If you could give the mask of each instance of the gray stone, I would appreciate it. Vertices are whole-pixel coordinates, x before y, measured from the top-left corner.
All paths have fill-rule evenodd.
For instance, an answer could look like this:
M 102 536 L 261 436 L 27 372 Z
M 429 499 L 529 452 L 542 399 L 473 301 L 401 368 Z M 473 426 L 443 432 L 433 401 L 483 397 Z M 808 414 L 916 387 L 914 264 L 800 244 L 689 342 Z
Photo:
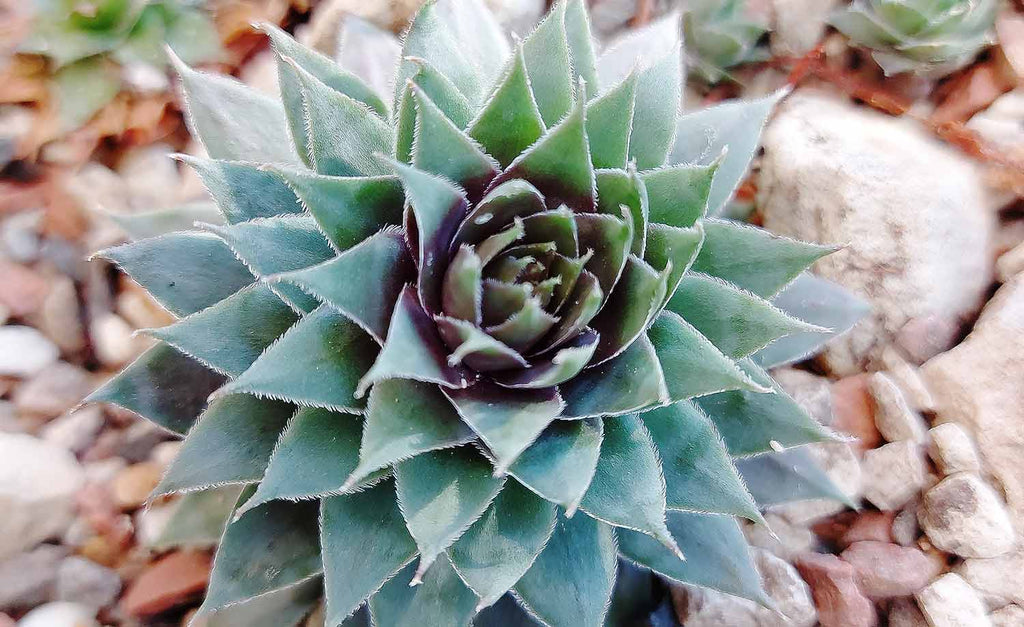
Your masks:
M 77 291 L 74 282 L 66 276 L 58 276 L 51 279 L 51 286 L 39 310 L 30 315 L 27 320 L 49 338 L 65 353 L 73 353 L 85 348 L 84 328 L 81 321 Z
M 56 362 L 59 356 L 59 350 L 54 343 L 37 330 L 26 326 L 12 325 L 0 326 L 0 376 L 9 376 L 25 378 L 33 376 L 48 366 Z
M 812 530 L 803 525 L 794 524 L 776 513 L 766 512 L 765 517 L 766 525 L 750 523 L 744 526 L 744 530 L 748 543 L 752 546 L 766 550 L 785 560 L 790 561 L 797 556 L 813 549 L 817 542 L 817 538 Z
M 862 493 L 862 475 L 861 466 L 851 445 L 845 442 L 824 442 L 808 445 L 806 449 L 836 486 L 854 502 L 858 501 Z M 794 524 L 800 525 L 809 523 L 845 510 L 847 506 L 841 502 L 828 499 L 813 499 L 775 506 L 770 509 Z
M 134 463 L 146 461 L 149 457 L 154 447 L 160 443 L 169 439 L 168 433 L 148 421 L 136 421 L 123 433 L 122 438 L 117 448 L 117 454 L 129 462 Z
M 991 623 L 988 618 L 984 605 L 974 589 L 956 574 L 946 573 L 916 594 L 916 598 L 920 608 L 932 627 L 990 627 Z
M 70 556 L 62 562 L 57 572 L 55 595 L 56 600 L 73 602 L 98 609 L 108 607 L 116 601 L 121 589 L 121 579 L 117 572 L 79 556 Z
M 918 513 L 919 503 L 916 498 L 906 505 L 894 518 L 891 530 L 892 536 L 894 541 L 902 546 L 911 546 L 915 545 L 920 534 L 920 527 L 918 521 Z
M 74 519 L 75 498 L 84 481 L 84 473 L 74 456 L 65 450 L 27 435 L 0 433 L 0 513 L 0 560 L 13 555 L 51 537 L 60 537 Z
M 890 442 L 905 440 L 921 443 L 926 439 L 927 426 L 922 417 L 910 407 L 902 392 L 893 380 L 882 372 L 872 374 L 867 385 L 875 404 L 874 416 L 876 425 L 883 438 Z
M 19 411 L 25 414 L 49 418 L 55 417 L 69 410 L 80 402 L 94 387 L 93 379 L 87 371 L 66 362 L 59 362 L 49 366 L 38 372 L 17 389 L 12 399 Z
M 929 431 L 930 439 L 929 453 L 938 468 L 942 473 L 947 475 L 959 472 L 979 472 L 981 467 L 977 452 L 971 438 L 961 426 L 955 423 L 944 423 L 936 426 Z
M 1013 527 L 1005 508 L 995 493 L 986 483 L 973 473 L 958 473 L 947 477 L 925 493 L 919 515 L 921 525 L 932 544 L 941 550 L 965 557 L 997 557 L 1011 550 L 1014 543 Z
M 879 448 L 864 452 L 862 463 L 863 480 L 864 486 L 863 495 L 870 502 L 883 511 L 893 511 L 899 509 L 908 502 L 920 491 L 926 480 L 926 471 L 923 453 L 918 445 L 909 441 L 902 441 L 887 444 Z
M 812 417 L 821 424 L 830 425 L 833 420 L 831 386 L 829 380 L 806 371 L 793 368 L 779 368 L 772 371 L 771 375 L 790 396 Z
M 837 374 L 846 375 L 867 370 L 898 337 L 907 356 L 917 364 L 935 351 L 947 348 L 957 340 L 961 324 L 972 317 L 982 302 L 992 274 L 989 244 L 993 223 L 982 182 L 974 164 L 912 121 L 899 120 L 821 93 L 799 92 L 788 98 L 766 130 L 758 200 L 767 229 L 807 241 L 843 243 L 846 248 L 815 263 L 816 274 L 837 282 L 870 301 L 873 314 L 824 350 L 824 365 Z
M 95 620 L 96 610 L 80 604 L 65 602 L 53 602 L 36 608 L 27 614 L 17 623 L 17 627 L 99 627 L 99 623 Z
M 105 421 L 102 408 L 97 405 L 91 405 L 63 415 L 49 422 L 40 432 L 40 436 L 46 441 L 78 454 L 84 452 L 95 440 Z
M 978 591 L 989 608 L 997 608 L 1010 603 L 1024 605 L 1024 548 L 1002 556 L 993 558 L 969 558 L 956 568 L 956 572 Z
M 905 399 L 914 410 L 921 412 L 930 412 L 934 411 L 935 402 L 922 377 L 919 368 L 910 364 L 894 347 L 888 347 L 883 352 L 881 358 L 881 364 L 889 378 L 893 380 L 903 393 Z
M 33 550 L 10 557 L 0 563 L 0 610 L 24 610 L 51 600 L 60 563 L 64 559 L 68 552 L 65 548 L 51 545 L 41 545 Z
M 1009 605 L 993 612 L 989 617 L 993 627 L 1024 627 L 1024 608 L 1018 605 Z

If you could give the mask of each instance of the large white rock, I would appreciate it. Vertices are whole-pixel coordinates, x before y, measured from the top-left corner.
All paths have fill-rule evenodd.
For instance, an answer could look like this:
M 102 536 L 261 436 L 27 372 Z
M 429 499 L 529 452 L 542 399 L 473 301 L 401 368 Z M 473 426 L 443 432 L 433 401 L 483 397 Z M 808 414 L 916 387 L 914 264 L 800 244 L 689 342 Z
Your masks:
M 921 371 L 935 398 L 938 422 L 956 422 L 962 425 L 973 435 L 984 464 L 998 482 L 1007 501 L 1018 532 L 1024 531 L 1024 404 L 1024 328 L 1024 274 L 1001 288 L 987 305 L 970 335 L 957 347 L 927 362 Z
M 99 627 L 99 623 L 95 620 L 96 610 L 81 604 L 66 602 L 52 602 L 36 608 L 27 614 L 17 623 L 17 627 Z
M 27 435 L 0 433 L 0 560 L 49 538 L 61 535 L 74 519 L 75 497 L 84 482 L 84 472 L 74 456 L 66 450 Z
M 990 627 L 991 623 L 987 616 L 984 606 L 976 591 L 959 576 L 948 572 L 917 593 L 916 598 L 931 627 Z
M 36 374 L 48 366 L 56 362 L 59 356 L 59 349 L 51 341 L 38 331 L 28 326 L 8 325 L 0 327 L 0 376 L 29 377 Z
M 989 243 L 993 220 L 976 167 L 964 157 L 935 140 L 917 125 L 896 119 L 814 92 L 800 92 L 789 98 L 765 132 L 759 200 L 767 229 L 800 239 L 846 245 L 844 249 L 816 263 L 815 272 L 854 291 L 872 303 L 873 314 L 827 348 L 823 357 L 830 370 L 843 375 L 858 372 L 879 360 L 885 347 L 896 341 L 916 364 L 954 344 L 962 324 L 976 313 L 992 275 Z
M 955 571 L 977 590 L 990 608 L 997 608 L 1010 603 L 1024 604 L 1024 548 L 999 557 L 983 559 L 979 558 L 966 559 Z
M 905 440 L 887 444 L 879 448 L 866 451 L 863 457 L 861 466 L 863 477 L 863 496 L 882 511 L 896 511 L 915 497 L 927 480 L 923 453 L 916 443 Z
M 965 557 L 991 558 L 1005 554 L 1012 549 L 1014 542 L 1014 531 L 1006 509 L 992 489 L 974 473 L 961 472 L 948 476 L 925 493 L 919 515 L 921 525 L 932 544 L 941 550 Z

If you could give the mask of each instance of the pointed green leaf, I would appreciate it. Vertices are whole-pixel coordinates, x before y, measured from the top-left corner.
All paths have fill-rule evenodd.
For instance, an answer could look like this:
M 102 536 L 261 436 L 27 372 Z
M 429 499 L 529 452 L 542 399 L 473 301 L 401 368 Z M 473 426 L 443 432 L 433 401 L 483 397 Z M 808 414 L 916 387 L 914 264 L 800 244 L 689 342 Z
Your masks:
M 676 511 L 668 513 L 668 527 L 685 555 L 685 561 L 680 559 L 655 540 L 643 534 L 622 530 L 618 531 L 619 550 L 625 557 L 675 581 L 708 588 L 764 604 L 770 602 L 761 588 L 760 578 L 749 555 L 747 543 L 735 519 L 729 516 Z
M 206 598 L 200 610 L 202 614 L 289 587 L 319 575 L 323 569 L 318 541 L 318 505 L 314 502 L 299 502 L 274 501 L 247 512 L 228 526 L 215 557 Z
M 193 314 L 167 327 L 148 330 L 148 334 L 164 341 L 212 368 L 230 376 L 237 376 L 248 368 L 267 347 L 298 320 L 297 314 L 266 286 L 257 284 L 246 288 L 208 308 Z
M 835 251 L 834 247 L 816 245 L 778 236 L 750 225 L 718 220 L 708 220 L 703 223 L 706 235 L 704 245 L 693 266 L 695 271 L 718 277 L 764 298 L 770 298 L 817 260 Z
M 251 283 L 254 277 L 221 239 L 211 234 L 190 232 L 179 232 L 134 242 L 97 252 L 95 256 L 110 260 L 144 288 L 162 305 L 172 313 L 182 318 L 212 305 Z
M 435 2 L 426 2 L 418 11 L 404 36 L 401 61 L 396 81 L 396 103 L 405 88 L 406 81 L 416 73 L 417 65 L 411 58 L 419 58 L 424 60 L 435 68 L 458 88 L 470 103 L 478 103 L 482 96 L 484 78 L 479 70 L 467 56 L 468 51 L 465 45 L 457 37 L 450 24 L 444 20 Z
M 438 13 L 452 32 L 461 49 L 466 51 L 466 56 L 481 68 L 483 77 L 487 79 L 497 74 L 510 53 L 510 48 L 505 30 L 495 17 L 485 0 L 443 0 L 437 4 Z
M 414 586 L 408 584 L 409 579 L 414 576 L 414 566 L 410 564 L 387 583 L 368 601 L 374 625 L 410 625 L 414 624 L 462 627 L 469 625 L 478 599 L 459 577 L 446 556 L 442 556 L 423 575 L 421 584 Z
M 219 542 L 234 510 L 244 486 L 240 485 L 229 485 L 225 486 L 187 493 L 177 501 L 167 525 L 149 547 L 159 550 L 186 547 L 215 547 Z
M 182 435 L 188 431 L 205 406 L 209 395 L 224 383 L 225 377 L 164 343 L 158 343 L 87 397 L 84 402 L 104 402 L 113 404 L 136 413 L 169 431 Z
M 685 276 L 667 305 L 667 309 L 680 315 L 725 354 L 734 358 L 744 357 L 763 348 L 773 340 L 796 332 L 821 330 L 820 328 L 793 318 L 776 308 L 767 301 L 718 279 L 698 273 L 690 273 Z
M 449 365 L 454 366 L 464 363 L 473 370 L 479 372 L 487 372 L 529 367 L 525 358 L 513 349 L 468 321 L 436 316 L 435 321 L 439 332 L 445 344 L 452 350 L 446 361 Z
M 691 268 L 705 239 L 703 224 L 698 223 L 689 228 L 673 227 L 661 224 L 650 224 L 648 228 L 648 244 L 644 259 L 655 269 L 668 270 L 667 275 L 666 292 L 662 306 L 671 298 L 684 276 Z
M 624 208 L 629 210 L 633 225 L 632 253 L 642 258 L 644 254 L 649 210 L 646 190 L 642 182 L 634 171 L 616 170 L 601 170 L 596 172 L 596 181 L 598 197 L 598 212 L 618 216 L 622 215 Z
M 314 577 L 298 584 L 265 594 L 257 598 L 224 608 L 203 617 L 202 622 L 205 627 L 235 627 L 242 624 L 248 627 L 280 627 L 284 625 L 295 625 L 305 617 L 319 601 L 322 593 L 321 577 Z M 357 627 L 354 625 L 346 625 L 343 627 Z
M 772 452 L 736 460 L 736 467 L 744 479 L 748 488 L 760 507 L 811 499 L 829 499 L 839 501 L 853 508 L 858 506 L 843 491 L 839 489 L 818 465 L 805 447 L 798 447 L 779 452 Z
M 472 625 L 476 627 L 488 627 L 494 625 L 500 625 L 504 627 L 536 627 L 539 623 L 520 606 L 511 592 L 504 595 L 494 604 L 482 609 L 474 618 Z
M 567 406 L 563 416 L 570 418 L 578 418 L 594 416 L 615 416 L 631 413 L 652 405 L 659 405 L 668 401 L 668 392 L 662 369 L 652 343 L 642 334 L 620 355 L 598 366 L 586 370 L 575 378 L 560 387 Z
M 524 230 L 523 243 L 554 242 L 557 252 L 567 257 L 576 257 L 580 255 L 577 228 L 573 213 L 568 208 L 563 206 L 556 210 L 546 211 L 531 215 L 523 219 L 523 226 Z
M 194 169 L 213 198 L 228 223 L 238 223 L 261 217 L 270 217 L 279 215 L 301 213 L 302 208 L 291 189 L 269 170 L 264 169 L 258 164 L 234 161 L 214 160 L 180 154 L 177 158 Z
M 626 167 L 634 112 L 638 76 L 634 72 L 614 88 L 588 104 L 586 127 L 592 159 L 595 168 L 614 168 L 621 169 Z
M 413 582 L 420 579 L 438 556 L 465 532 L 487 508 L 504 484 L 505 480 L 493 477 L 490 464 L 470 447 L 423 453 L 396 466 L 395 471 L 398 499 L 407 527 L 415 540 L 421 555 Z
M 452 243 L 451 251 L 455 251 L 463 244 L 478 245 L 491 237 L 515 228 L 517 218 L 521 218 L 543 212 L 545 208 L 543 195 L 529 183 L 523 180 L 513 179 L 497 186 L 486 195 L 466 217 L 460 226 Z M 478 254 L 483 252 L 477 247 Z
M 517 351 L 526 352 L 542 338 L 554 325 L 559 319 L 546 312 L 538 297 L 528 298 L 522 309 L 507 320 L 499 324 L 485 329 L 487 333 Z
M 240 514 L 269 501 L 278 500 L 293 501 L 315 499 L 338 493 L 357 463 L 360 444 L 361 425 L 355 417 L 317 408 L 302 408 L 295 413 L 276 445 L 265 474 L 255 493 L 239 510 Z
M 680 113 L 682 97 L 682 61 L 680 51 L 676 48 L 652 66 L 640 73 L 637 83 L 632 129 L 629 146 L 629 158 L 635 161 L 638 169 L 647 170 L 664 165 L 674 142 L 673 134 Z
M 415 124 L 416 112 L 412 94 L 413 86 L 407 83 L 404 89 L 402 89 L 396 103 L 397 112 L 395 121 L 394 158 L 401 163 L 411 164 L 412 158 L 412 151 L 415 135 Z
M 483 288 L 482 283 L 482 261 L 470 246 L 464 244 L 457 252 L 445 276 L 442 300 L 442 311 L 448 316 L 480 325 Z
M 574 75 L 574 82 L 583 79 L 590 87 L 591 93 L 598 93 L 599 89 L 593 38 L 591 32 L 589 14 L 584 0 L 568 0 L 565 4 L 564 26 Z
M 504 282 L 493 279 L 483 279 L 483 323 L 489 325 L 497 324 L 506 320 L 522 308 L 527 300 L 532 294 L 532 287 L 528 284 L 516 284 Z
M 259 399 L 249 395 L 231 395 L 213 401 L 188 434 L 181 449 L 154 492 L 155 496 L 228 484 L 253 483 L 261 479 L 279 435 L 294 412 L 293 405 L 277 401 Z
M 299 159 L 292 144 L 283 107 L 279 102 L 231 78 L 192 70 L 171 53 L 171 60 L 180 78 L 190 132 L 202 142 L 211 158 L 265 163 L 299 164 Z
M 592 480 L 599 456 L 603 434 L 603 421 L 598 419 L 574 421 L 557 421 L 550 424 L 530 447 L 526 449 L 509 469 L 509 473 L 521 483 L 545 499 L 563 507 L 570 512 L 574 512 Z
M 616 575 L 616 543 L 612 527 L 587 516 L 580 515 L 571 518 L 559 517 L 550 540 L 533 565 L 514 587 L 514 591 L 530 612 L 552 627 L 601 627 L 605 618 Z
M 359 382 L 356 392 L 357 397 L 361 397 L 370 386 L 382 380 L 396 378 L 435 383 L 446 387 L 455 388 L 465 387 L 470 384 L 467 373 L 463 369 L 449 365 L 446 357 L 447 353 L 434 323 L 418 302 L 412 288 L 408 285 L 402 292 L 394 311 L 385 343 L 372 367 Z
M 473 114 L 473 108 L 469 102 L 452 82 L 427 61 L 416 57 L 409 59 L 417 65 L 417 70 L 410 80 L 417 87 L 425 93 L 430 99 L 456 127 L 462 129 L 467 126 Z
M 612 525 L 642 532 L 651 536 L 676 553 L 680 552 L 666 526 L 666 494 L 665 481 L 658 452 L 651 437 L 640 418 L 635 414 L 605 420 L 601 452 L 592 482 L 579 506 L 580 510 L 597 519 Z
M 393 143 L 393 129 L 362 103 L 333 89 L 302 68 L 292 59 L 285 57 L 284 61 L 289 64 L 301 86 L 302 109 L 304 117 L 302 128 L 306 135 L 305 139 L 308 159 L 314 170 L 321 174 L 343 176 L 369 176 L 387 174 L 387 168 L 375 155 L 388 153 Z
M 585 268 L 597 278 L 602 292 L 605 297 L 611 294 L 624 269 L 630 251 L 633 234 L 631 223 L 621 218 L 606 214 L 577 214 L 576 219 L 581 253 L 592 249 L 595 253 Z
M 667 289 L 668 271 L 658 272 L 634 255 L 630 255 L 621 278 L 602 310 L 590 324 L 601 336 L 593 364 L 601 364 L 621 354 L 641 335 L 664 301 Z M 671 270 L 670 264 L 665 270 Z
M 639 28 L 626 30 L 624 34 L 607 46 L 597 62 L 598 74 L 602 84 L 607 88 L 620 82 L 635 69 L 643 70 L 650 67 L 673 51 L 678 52 L 681 41 L 680 14 L 674 11 Z
M 533 93 L 539 110 L 546 125 L 553 126 L 568 113 L 573 106 L 573 88 L 572 65 L 565 24 L 565 3 L 561 2 L 556 4 L 542 21 L 523 41 L 523 54 Z
M 201 200 L 186 203 L 168 208 L 122 214 L 111 212 L 104 214 L 109 218 L 128 235 L 130 240 L 137 240 L 155 237 L 173 232 L 192 229 L 195 222 L 219 223 L 225 219 L 215 203 Z
M 788 447 L 834 439 L 834 435 L 815 421 L 762 370 L 747 359 L 738 363 L 756 384 L 773 389 L 773 393 L 767 394 L 742 390 L 725 392 L 700 398 L 697 403 L 713 422 L 728 446 L 730 454 L 734 456 L 743 456 L 776 450 L 779 446 Z
M 476 142 L 461 131 L 420 88 L 413 86 L 413 98 L 417 113 L 411 164 L 420 170 L 441 176 L 460 185 L 472 200 L 478 200 L 486 186 L 498 172 L 498 163 L 484 152 Z
M 328 625 L 337 625 L 414 558 L 417 546 L 406 529 L 398 504 L 393 480 L 387 480 L 366 490 L 323 499 L 321 506 L 321 541 L 325 575 L 324 587 L 327 606 Z M 408 580 L 399 579 L 402 586 L 407 586 Z
M 755 522 L 761 522 L 762 518 L 757 506 L 732 462 L 724 443 L 711 422 L 697 407 L 685 401 L 643 413 L 642 418 L 659 452 L 665 477 L 667 508 L 741 516 Z
M 482 145 L 486 152 L 497 160 L 502 168 L 506 167 L 520 154 L 540 138 L 545 130 L 545 124 L 531 90 L 522 49 L 520 46 L 511 58 L 510 63 L 496 89 L 469 124 L 467 134 Z
M 57 114 L 61 131 L 73 131 L 86 123 L 113 100 L 121 90 L 122 82 L 118 66 L 105 58 L 97 56 L 80 60 L 60 68 L 52 74 L 50 83 L 57 102 Z
M 325 305 L 304 317 L 266 350 L 252 366 L 223 389 L 223 393 L 246 393 L 268 398 L 284 399 L 303 406 L 320 407 L 346 413 L 358 413 L 363 405 L 353 397 L 357 383 L 372 364 L 377 347 L 370 336 L 340 313 L 335 312 Z
M 530 567 L 551 536 L 556 522 L 556 507 L 515 482 L 509 482 L 484 513 L 457 542 L 448 549 L 448 556 L 459 575 L 479 598 L 477 609 L 493 604 L 518 581 Z
M 346 483 L 346 487 L 357 485 L 374 472 L 425 452 L 449 448 L 467 443 L 473 439 L 473 433 L 461 420 L 456 410 L 436 385 L 403 379 L 391 379 L 379 382 L 370 392 L 359 455 L 359 463 Z
M 519 389 L 531 389 L 544 388 L 558 385 L 573 378 L 589 364 L 598 346 L 599 335 L 592 330 L 588 329 L 554 352 L 533 359 L 528 369 L 515 372 L 495 374 L 492 378 L 502 386 Z
M 744 101 L 730 101 L 708 108 L 687 114 L 680 118 L 675 129 L 675 141 L 667 163 L 678 164 L 709 165 L 722 154 L 723 149 L 728 148 L 712 184 L 708 202 L 708 215 L 714 216 L 719 214 L 745 176 L 759 145 L 761 132 L 768 117 L 780 99 L 787 94 L 789 90 L 782 90 L 759 100 Z
M 693 165 L 683 164 L 663 167 L 640 174 L 647 191 L 650 211 L 649 222 L 676 227 L 690 227 L 707 214 L 708 199 L 715 174 L 720 163 L 716 161 L 708 165 Z
M 534 144 L 513 161 L 491 184 L 491 190 L 501 183 L 520 177 L 533 185 L 544 195 L 548 209 L 554 209 L 564 204 L 577 213 L 594 211 L 596 204 L 595 177 L 585 127 L 585 115 L 584 98 L 581 93 L 580 101 L 557 125 L 552 127 Z
M 776 340 L 750 357 L 764 369 L 799 361 L 812 355 L 831 339 L 846 332 L 871 310 L 867 303 L 835 283 L 805 273 L 797 278 L 780 292 L 772 301 L 775 306 L 791 316 L 819 326 L 829 331 L 801 332 Z
M 488 383 L 479 383 L 469 388 L 447 392 L 459 415 L 480 437 L 494 456 L 495 472 L 501 475 L 559 414 L 563 406 L 561 399 L 554 388 L 536 390 L 513 391 Z
M 404 285 L 415 277 L 415 269 L 405 243 L 404 233 L 399 228 L 388 228 L 370 237 L 331 260 L 302 270 L 276 275 L 272 279 L 296 285 L 345 315 L 382 344 L 384 340 L 395 303 Z
M 758 385 L 740 369 L 734 361 L 723 354 L 706 338 L 680 316 L 669 310 L 660 314 L 648 331 L 648 337 L 653 345 L 662 368 L 671 402 L 734 389 L 766 392 L 765 388 Z
M 401 225 L 404 199 L 402 189 L 397 177 L 391 176 L 369 177 L 336 177 L 326 176 L 303 170 L 275 168 L 274 173 L 283 179 L 318 223 L 323 233 L 338 250 L 344 251 L 389 225 Z
M 598 284 L 598 280 L 593 274 L 584 270 L 576 282 L 573 290 L 559 312 L 561 318 L 549 334 L 542 342 L 541 346 L 546 350 L 556 348 L 579 336 L 597 313 L 602 305 L 603 293 Z
M 335 252 L 318 228 L 314 220 L 306 216 L 283 216 L 271 218 L 262 218 L 226 226 L 206 225 L 202 227 L 220 236 L 236 254 L 257 277 L 262 279 L 278 273 L 305 268 L 316 265 L 334 257 Z M 297 287 L 286 284 L 273 284 L 270 288 L 278 293 L 291 305 L 301 311 L 309 311 L 317 306 L 316 299 Z

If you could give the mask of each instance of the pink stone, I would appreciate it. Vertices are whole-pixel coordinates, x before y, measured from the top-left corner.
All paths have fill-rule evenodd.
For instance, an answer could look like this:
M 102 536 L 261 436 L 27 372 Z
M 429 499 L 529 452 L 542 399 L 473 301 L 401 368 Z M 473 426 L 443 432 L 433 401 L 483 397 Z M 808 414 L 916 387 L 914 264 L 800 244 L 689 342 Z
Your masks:
M 929 556 L 916 548 L 900 546 L 889 542 L 869 541 L 854 542 L 841 554 L 841 558 L 853 566 L 859 588 L 869 597 L 878 599 L 913 595 L 941 573 L 944 565 L 940 560 Z
M 855 567 L 832 555 L 809 553 L 798 558 L 795 565 L 801 575 L 810 586 L 822 627 L 874 627 L 879 623 L 873 603 L 857 588 Z

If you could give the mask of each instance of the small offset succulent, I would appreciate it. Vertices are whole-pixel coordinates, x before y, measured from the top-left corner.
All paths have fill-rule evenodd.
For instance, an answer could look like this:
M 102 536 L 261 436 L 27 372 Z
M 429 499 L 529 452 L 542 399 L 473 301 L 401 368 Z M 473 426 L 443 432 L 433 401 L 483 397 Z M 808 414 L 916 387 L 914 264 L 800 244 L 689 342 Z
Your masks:
M 221 56 L 220 38 L 208 16 L 196 3 L 189 0 L 34 0 L 33 26 L 31 36 L 18 48 L 21 53 L 44 55 L 51 60 L 61 120 L 68 129 L 79 126 L 115 97 L 123 88 L 122 73 L 127 66 L 150 67 L 163 73 L 166 63 L 165 44 L 189 63 L 217 61 Z
M 747 13 L 745 0 L 688 0 L 685 5 L 683 24 L 686 45 L 692 68 L 708 83 L 714 84 L 728 77 L 727 69 L 746 63 L 766 60 L 769 56 L 766 49 L 758 45 L 767 28 L 753 20 Z
M 177 61 L 190 127 L 210 158 L 181 157 L 200 174 L 222 213 L 221 218 L 102 251 L 181 320 L 150 333 L 160 341 L 90 398 L 127 407 L 186 439 L 154 495 L 246 485 L 221 537 L 203 613 L 216 625 L 294 625 L 324 591 L 328 626 L 340 625 L 366 606 L 375 626 L 501 624 L 537 620 L 554 627 L 603 624 L 622 558 L 672 579 L 766 602 L 735 516 L 763 523 L 759 507 L 787 500 L 840 495 L 795 447 L 833 437 L 777 386 L 764 369 L 803 358 L 831 334 L 786 312 L 836 327 L 848 327 L 843 300 L 803 270 L 834 249 L 776 237 L 756 228 L 714 218 L 743 177 L 777 96 L 680 115 L 681 59 L 678 40 L 654 47 L 646 30 L 597 58 L 582 0 L 559 2 L 530 35 L 512 47 L 479 0 L 426 2 L 405 34 L 392 97 L 375 93 L 363 79 L 266 25 L 279 64 L 280 103 L 225 77 L 198 72 Z M 160 214 L 123 221 L 129 230 L 154 235 L 170 217 Z
M 931 77 L 940 77 L 964 66 L 972 61 L 981 49 L 992 43 L 991 33 L 999 4 L 998 0 L 854 0 L 849 6 L 833 15 L 830 23 L 857 44 L 872 49 L 872 56 L 888 75 L 912 72 Z

